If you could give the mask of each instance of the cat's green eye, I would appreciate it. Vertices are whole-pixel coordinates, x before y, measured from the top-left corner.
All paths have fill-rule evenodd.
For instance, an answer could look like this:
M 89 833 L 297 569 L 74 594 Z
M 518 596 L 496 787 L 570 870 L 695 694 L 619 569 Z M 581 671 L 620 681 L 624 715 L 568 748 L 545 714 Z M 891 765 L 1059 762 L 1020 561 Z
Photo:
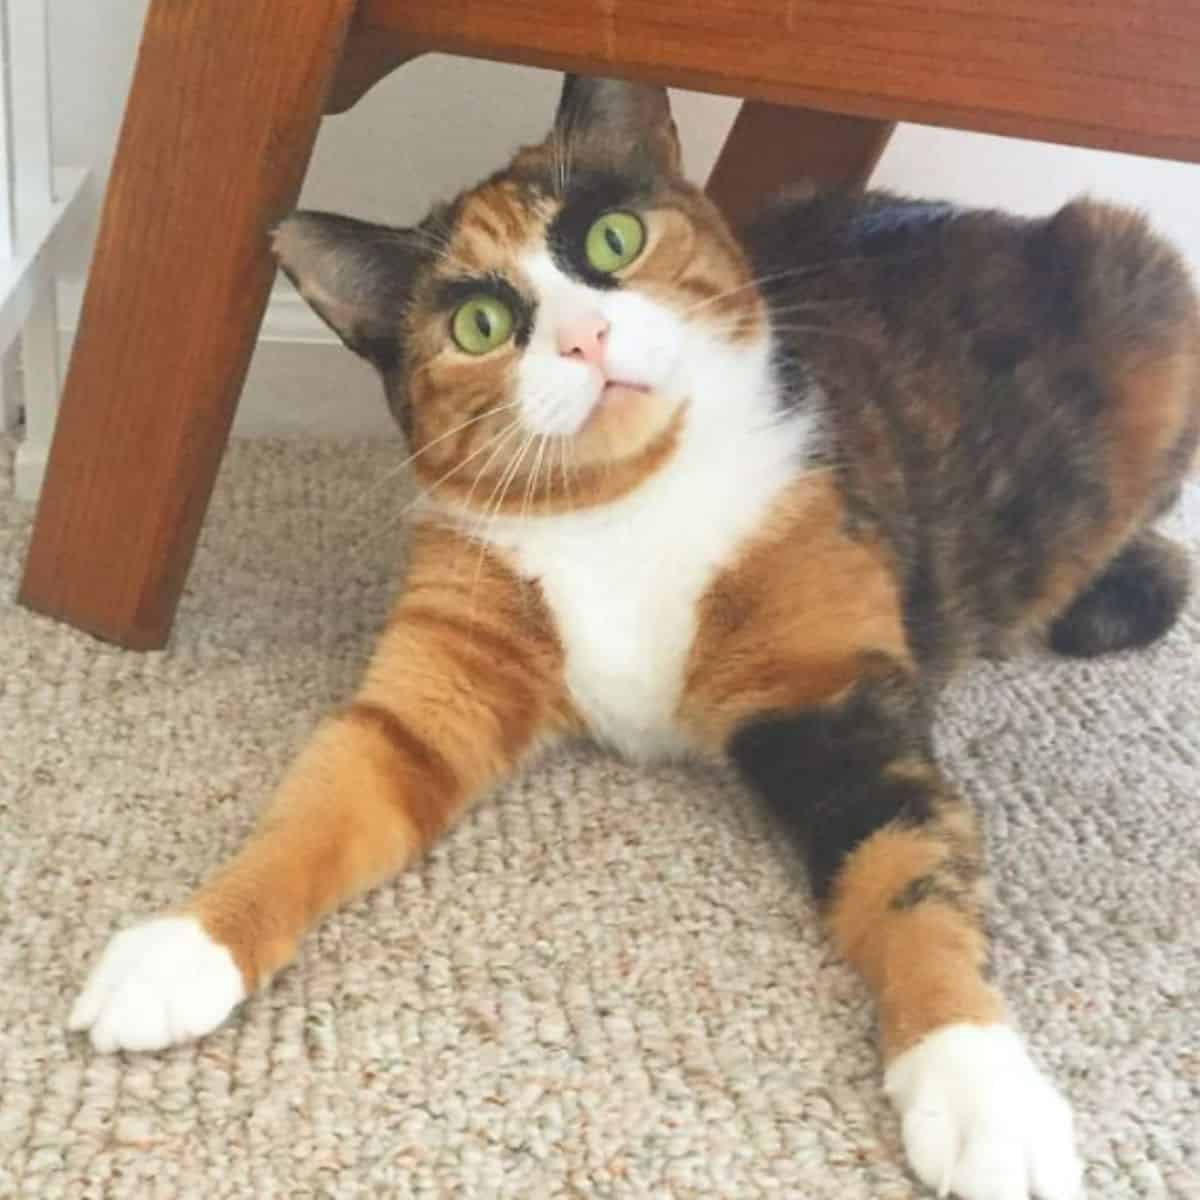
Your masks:
M 503 345 L 512 334 L 514 322 L 511 309 L 502 301 L 491 295 L 478 295 L 467 300 L 457 308 L 452 318 L 451 330 L 454 341 L 461 350 L 471 355 L 482 355 Z
M 635 213 L 624 211 L 613 211 L 605 214 L 596 220 L 588 231 L 585 243 L 587 260 L 593 269 L 606 274 L 614 273 L 633 262 L 644 248 L 646 237 L 645 228 L 640 218 Z

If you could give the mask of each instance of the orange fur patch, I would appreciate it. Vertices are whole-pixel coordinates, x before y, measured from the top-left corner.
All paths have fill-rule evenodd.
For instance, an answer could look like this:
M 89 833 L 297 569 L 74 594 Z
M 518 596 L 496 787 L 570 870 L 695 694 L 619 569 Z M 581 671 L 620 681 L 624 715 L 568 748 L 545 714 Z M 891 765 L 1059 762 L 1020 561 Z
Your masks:
M 538 448 L 527 435 L 517 434 L 496 453 L 479 455 L 479 466 L 468 464 L 448 477 L 430 481 L 436 493 L 482 514 L 541 515 L 584 509 L 615 501 L 630 492 L 662 467 L 677 448 L 686 412 L 685 407 L 665 405 L 657 396 L 647 396 L 645 402 L 621 414 L 598 414 L 583 431 L 571 438 L 545 437 Z M 417 471 L 421 476 L 430 474 L 427 465 Z
M 863 976 L 877 998 L 884 1061 L 906 1050 L 932 1029 L 955 1022 L 988 1023 L 1003 1020 L 1004 1007 L 1000 995 L 981 975 L 987 958 L 987 939 L 977 912 L 933 898 L 911 907 L 897 907 L 893 903 L 909 884 L 940 869 L 953 850 L 934 828 L 915 830 L 884 829 L 874 834 L 852 854 L 839 877 L 827 920 L 838 948 Z
M 568 727 L 573 719 L 564 693 L 562 652 L 536 589 L 519 581 L 495 556 L 442 528 L 427 526 L 414 532 L 408 587 L 385 632 L 354 703 L 321 726 L 281 784 L 253 836 L 237 856 L 196 894 L 188 906 L 213 937 L 229 947 L 251 990 L 291 959 L 299 938 L 323 913 L 402 867 L 452 824 L 468 803 L 509 772 L 540 736 Z
M 1115 493 L 1129 510 L 1141 511 L 1152 501 L 1163 458 L 1175 444 L 1183 431 L 1200 390 L 1200 344 L 1189 344 L 1184 348 L 1162 359 L 1128 366 L 1120 382 L 1112 451 L 1112 478 Z
M 1104 527 L 1093 530 L 1071 558 L 1058 563 L 1026 617 L 1025 628 L 1037 628 L 1062 612 L 1152 515 L 1162 477 L 1163 464 L 1192 421 L 1196 420 L 1195 409 L 1200 400 L 1200 347 L 1189 340 L 1185 347 L 1162 357 L 1127 363 L 1117 377 L 1116 402 L 1110 417 L 1112 432 L 1108 480 L 1113 500 L 1110 517 Z
M 657 210 L 647 216 L 650 236 L 645 252 L 623 276 L 660 302 L 676 311 L 693 315 L 716 327 L 727 340 L 738 342 L 764 336 L 767 317 L 765 305 L 755 284 L 746 257 L 714 207 L 698 196 L 686 208 Z
M 856 540 L 844 531 L 844 509 L 831 474 L 820 472 L 801 478 L 780 502 L 761 533 L 734 563 L 721 572 L 703 598 L 680 711 L 681 721 L 710 749 L 722 749 L 737 726 L 756 715 L 775 710 L 795 710 L 826 700 L 849 686 L 861 674 L 864 655 L 884 653 L 901 664 L 909 660 L 897 586 L 889 559 L 880 544 Z

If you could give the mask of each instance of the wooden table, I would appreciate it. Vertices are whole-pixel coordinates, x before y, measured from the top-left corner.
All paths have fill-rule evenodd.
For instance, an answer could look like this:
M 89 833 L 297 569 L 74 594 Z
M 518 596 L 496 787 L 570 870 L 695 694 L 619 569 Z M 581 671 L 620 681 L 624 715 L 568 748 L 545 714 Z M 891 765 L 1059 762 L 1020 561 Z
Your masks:
M 595 74 L 640 78 L 747 98 L 709 184 L 714 196 L 736 217 L 766 188 L 805 175 L 852 186 L 866 180 L 898 119 L 1200 162 L 1200 5 L 1194 0 L 417 0 L 204 0 L 151 0 L 20 595 L 24 604 L 131 648 L 160 648 L 168 637 L 273 279 L 265 231 L 296 202 L 322 113 L 346 108 L 385 73 L 421 53 L 438 50 Z

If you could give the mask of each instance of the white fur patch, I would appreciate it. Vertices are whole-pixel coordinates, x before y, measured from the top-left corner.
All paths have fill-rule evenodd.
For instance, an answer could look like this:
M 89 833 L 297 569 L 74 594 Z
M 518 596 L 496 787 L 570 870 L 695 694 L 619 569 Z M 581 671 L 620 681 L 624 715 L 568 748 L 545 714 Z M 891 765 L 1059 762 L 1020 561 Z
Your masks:
M 155 1050 L 201 1036 L 219 1025 L 246 994 L 242 977 L 228 949 L 214 942 L 194 917 L 164 916 L 114 935 L 92 972 L 68 1019 L 71 1030 L 88 1030 L 95 1049 L 102 1052 Z
M 682 434 L 670 459 L 631 493 L 612 503 L 558 516 L 499 517 L 482 525 L 464 519 L 466 529 L 508 551 L 518 570 L 541 585 L 566 653 L 566 676 L 573 700 L 596 738 L 639 758 L 685 751 L 687 745 L 676 719 L 688 655 L 696 632 L 697 603 L 717 573 L 733 561 L 740 546 L 758 531 L 773 502 L 798 476 L 813 439 L 813 419 L 808 412 L 781 419 L 771 371 L 768 340 L 749 345 L 729 343 L 699 321 L 688 321 L 631 289 L 604 293 L 567 279 L 543 252 L 524 264 L 525 273 L 539 286 L 539 320 L 570 319 L 585 303 L 594 303 L 610 324 L 609 369 L 686 406 Z M 584 387 L 563 393 L 573 422 L 585 420 L 597 393 Z M 535 387 L 536 365 L 523 378 L 523 386 Z M 536 364 L 537 331 L 526 355 Z M 561 368 L 592 370 L 560 359 Z
M 558 329 L 581 319 L 600 318 L 607 324 L 605 363 L 609 378 L 670 391 L 680 368 L 689 331 L 685 322 L 665 307 L 631 289 L 601 290 L 566 276 L 543 249 L 524 256 L 521 270 L 538 298 L 537 320 L 518 367 L 517 395 L 524 424 L 533 432 L 551 435 L 569 435 L 578 432 L 599 400 L 605 377 L 596 366 L 560 354 L 558 346 Z
M 1018 1033 L 1004 1025 L 976 1026 L 961 1024 L 940 1028 L 894 1060 L 886 1072 L 885 1087 L 901 1115 L 905 1148 L 914 1173 L 940 1196 L 952 1195 L 964 1200 L 1072 1200 L 1081 1195 L 1082 1168 L 1074 1146 L 1072 1115 L 1066 1102 L 1033 1063 Z

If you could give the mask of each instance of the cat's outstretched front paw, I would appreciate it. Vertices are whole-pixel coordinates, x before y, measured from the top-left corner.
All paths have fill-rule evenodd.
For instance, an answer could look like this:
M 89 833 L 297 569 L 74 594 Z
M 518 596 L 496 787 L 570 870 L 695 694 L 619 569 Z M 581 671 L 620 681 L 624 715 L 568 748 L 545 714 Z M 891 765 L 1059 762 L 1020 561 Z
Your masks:
M 194 917 L 167 915 L 121 932 L 112 938 L 69 1015 L 69 1028 L 88 1031 L 97 1051 L 154 1050 L 201 1036 L 216 1027 L 246 995 L 244 980 L 228 949 L 214 941 Z
M 969 1200 L 1074 1200 L 1082 1194 L 1082 1167 L 1075 1150 L 1070 1107 L 1032 1062 L 1019 1036 L 1006 1025 L 959 1025 L 940 1028 L 894 1060 L 886 1072 L 885 1088 L 900 1112 L 906 1152 L 915 1174 L 940 1195 Z

